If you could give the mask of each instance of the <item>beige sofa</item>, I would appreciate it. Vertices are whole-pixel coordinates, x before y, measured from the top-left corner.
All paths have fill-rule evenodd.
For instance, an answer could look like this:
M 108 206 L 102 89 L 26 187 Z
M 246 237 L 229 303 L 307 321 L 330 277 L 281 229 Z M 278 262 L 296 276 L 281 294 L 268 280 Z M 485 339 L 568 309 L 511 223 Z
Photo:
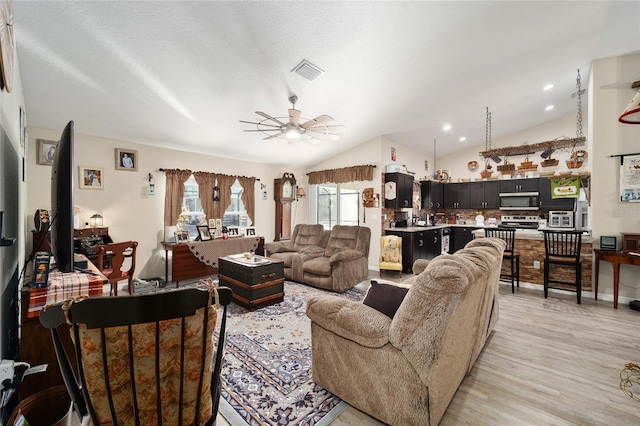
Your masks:
M 307 307 L 307 316 L 312 320 L 312 368 L 314 381 L 351 405 L 386 423 L 394 425 L 437 425 L 461 382 L 473 366 L 498 318 L 498 281 L 505 243 L 500 239 L 484 238 L 472 241 L 463 249 L 452 255 L 445 254 L 434 258 L 420 274 L 405 281 L 411 285 L 392 318 L 362 303 L 349 301 L 335 296 L 322 296 L 311 299 Z
M 331 231 L 325 231 L 322 225 L 307 225 L 299 224 L 294 227 L 291 240 L 264 244 L 268 256 L 283 261 L 285 278 L 294 281 L 336 292 L 343 292 L 368 278 L 368 257 L 371 238 L 371 232 L 369 228 L 360 226 L 334 226 Z

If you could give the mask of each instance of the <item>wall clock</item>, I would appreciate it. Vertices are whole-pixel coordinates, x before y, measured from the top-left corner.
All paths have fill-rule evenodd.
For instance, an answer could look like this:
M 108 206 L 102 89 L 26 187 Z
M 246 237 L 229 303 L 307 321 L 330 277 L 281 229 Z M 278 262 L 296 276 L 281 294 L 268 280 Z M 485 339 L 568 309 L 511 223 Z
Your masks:
M 13 18 L 10 0 L 2 0 L 0 7 L 0 65 L 4 86 L 7 92 L 11 92 L 13 80 L 14 56 L 14 47 Z
M 468 170 L 474 172 L 472 171 L 476 171 L 479 167 L 479 163 L 476 161 L 471 161 L 469 162 L 468 163 Z

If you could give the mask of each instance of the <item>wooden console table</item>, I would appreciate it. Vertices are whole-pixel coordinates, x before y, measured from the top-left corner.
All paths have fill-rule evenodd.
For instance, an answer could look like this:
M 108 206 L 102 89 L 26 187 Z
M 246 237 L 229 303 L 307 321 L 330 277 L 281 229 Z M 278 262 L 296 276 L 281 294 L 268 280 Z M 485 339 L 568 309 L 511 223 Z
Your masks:
M 60 372 L 51 337 L 51 332 L 41 325 L 39 319 L 39 313 L 46 304 L 59 302 L 80 295 L 87 295 L 91 297 L 109 296 L 109 292 L 103 293 L 103 286 L 108 283 L 107 279 L 92 263 L 88 262 L 88 268 L 93 274 L 87 274 L 78 272 L 64 273 L 57 270 L 51 271 L 48 278 L 48 288 L 32 288 L 25 285 L 20 291 L 21 303 L 21 317 L 20 360 L 27 362 L 32 366 L 43 364 L 49 364 L 45 372 L 33 374 L 25 377 L 19 388 L 19 394 L 20 400 L 45 389 L 64 383 Z M 67 352 L 71 356 L 75 354 L 69 333 L 60 333 Z M 25 276 L 25 282 L 29 282 L 31 277 Z M 71 363 L 75 365 L 75 358 Z
M 257 254 L 264 255 L 264 237 L 238 237 L 225 240 L 221 239 L 206 241 L 183 243 L 178 244 L 169 242 L 163 242 L 163 247 L 165 251 L 165 280 L 169 283 L 169 259 L 168 252 L 172 250 L 171 281 L 177 283 L 186 280 L 193 279 L 218 274 L 217 258 L 229 255 L 253 250 Z M 194 244 L 208 247 L 215 252 L 215 266 L 209 265 L 203 260 L 199 259 L 191 250 L 189 246 Z M 257 238 L 258 240 L 257 246 L 253 247 Z
M 595 299 L 597 300 L 598 296 L 599 264 L 601 260 L 611 262 L 613 265 L 613 272 L 614 308 L 617 309 L 618 305 L 619 277 L 620 265 L 623 264 L 640 266 L 640 253 L 636 254 L 631 254 L 630 252 L 620 251 L 612 251 L 608 250 L 594 249 L 595 257 Z

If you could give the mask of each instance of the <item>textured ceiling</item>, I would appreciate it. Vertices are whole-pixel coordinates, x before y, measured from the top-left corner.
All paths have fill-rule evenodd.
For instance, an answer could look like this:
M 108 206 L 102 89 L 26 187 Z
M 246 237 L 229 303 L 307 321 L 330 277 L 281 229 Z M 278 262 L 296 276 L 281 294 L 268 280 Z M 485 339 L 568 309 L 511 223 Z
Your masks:
M 569 96 L 575 91 L 576 69 L 581 70 L 583 88 L 587 86 L 592 59 L 640 52 L 640 2 L 612 1 L 511 1 L 345 2 L 81 1 L 77 2 L 13 0 L 14 26 L 29 125 L 60 130 L 72 118 L 79 133 L 273 164 L 308 166 L 380 135 L 431 154 L 434 139 L 438 140 L 438 157 L 485 141 L 485 107 L 491 110 L 493 139 L 576 112 L 576 101 Z M 296 94 L 304 119 L 326 114 L 348 129 L 337 142 L 289 144 L 281 139 L 262 141 L 262 134 L 242 132 L 251 127 L 238 120 L 256 121 L 255 110 L 286 118 L 290 94 Z M 312 83 L 290 71 L 304 58 L 326 71 Z M 451 123 L 452 131 L 442 132 L 442 124 Z M 549 82 L 556 86 L 548 92 L 541 89 Z M 556 106 L 551 112 L 544 109 L 550 103 Z

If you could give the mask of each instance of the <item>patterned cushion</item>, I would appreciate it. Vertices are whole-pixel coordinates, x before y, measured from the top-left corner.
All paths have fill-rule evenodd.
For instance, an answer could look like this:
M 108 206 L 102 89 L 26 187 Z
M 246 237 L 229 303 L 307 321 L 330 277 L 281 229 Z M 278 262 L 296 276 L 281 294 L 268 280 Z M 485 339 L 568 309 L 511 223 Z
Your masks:
M 210 389 L 213 352 L 213 335 L 218 313 L 213 306 L 197 310 L 195 315 L 186 318 L 184 337 L 181 328 L 181 318 L 159 322 L 160 332 L 160 384 L 163 425 L 180 425 L 178 407 L 180 383 L 180 361 L 181 341 L 185 342 L 183 424 L 194 424 L 198 385 L 202 358 L 203 316 L 206 308 L 208 312 L 208 335 L 205 358 L 205 370 L 201 395 L 202 399 L 199 416 L 200 424 L 208 420 L 212 413 L 212 403 Z M 155 342 L 156 323 L 132 325 L 133 352 L 135 384 L 141 424 L 158 424 L 156 405 Z M 110 386 L 119 424 L 134 424 L 129 363 L 128 326 L 105 328 L 106 352 Z M 90 398 L 100 424 L 111 424 L 111 420 L 103 375 L 103 362 L 100 329 L 88 329 L 82 324 L 79 328 L 82 351 L 82 364 Z

